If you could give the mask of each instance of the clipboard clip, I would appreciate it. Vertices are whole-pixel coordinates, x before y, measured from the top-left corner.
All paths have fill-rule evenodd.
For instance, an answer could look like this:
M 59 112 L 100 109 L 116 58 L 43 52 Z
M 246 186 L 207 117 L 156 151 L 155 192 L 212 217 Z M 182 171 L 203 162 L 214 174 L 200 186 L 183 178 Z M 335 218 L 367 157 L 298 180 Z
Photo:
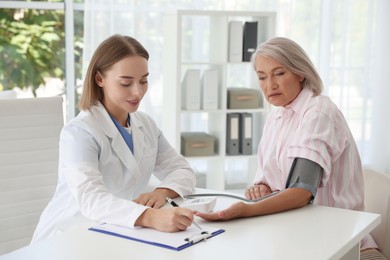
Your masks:
M 199 234 L 195 234 L 190 237 L 186 238 L 185 239 L 186 242 L 190 242 L 191 244 L 195 244 L 200 242 L 205 241 L 210 237 L 213 235 L 207 231 L 203 231 Z

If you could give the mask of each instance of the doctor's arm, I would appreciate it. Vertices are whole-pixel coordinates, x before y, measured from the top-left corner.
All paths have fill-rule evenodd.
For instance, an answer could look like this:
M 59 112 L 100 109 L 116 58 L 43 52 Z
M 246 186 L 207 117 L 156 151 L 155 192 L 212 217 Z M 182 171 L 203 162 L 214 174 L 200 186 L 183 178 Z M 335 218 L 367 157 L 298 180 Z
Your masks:
M 164 205 L 166 197 L 173 198 L 193 193 L 196 181 L 194 172 L 187 161 L 182 156 L 178 154 L 168 142 L 162 133 L 160 132 L 158 139 L 157 153 L 153 173 L 161 182 L 155 190 L 151 192 L 142 194 L 137 198 L 134 201 L 140 204 L 158 208 Z
M 155 208 L 159 208 L 163 206 L 166 202 L 166 197 L 173 198 L 174 198 L 180 195 L 179 194 L 173 190 L 168 188 L 157 187 L 157 188 L 150 192 L 140 194 L 137 198 L 133 200 L 136 203 L 150 207 Z
M 138 226 L 154 228 L 161 231 L 168 232 L 175 232 L 184 230 L 191 225 L 194 217 L 192 210 L 186 208 L 174 207 L 169 208 L 164 208 L 160 209 L 150 208 L 145 210 L 138 218 L 135 223 L 135 226 Z
M 141 194 L 133 201 L 139 204 L 151 207 L 143 212 L 135 222 L 135 226 L 151 227 L 166 232 L 172 232 L 184 230 L 193 223 L 193 214 L 192 210 L 184 208 L 176 207 L 161 208 L 166 202 L 166 197 L 173 198 L 192 192 L 195 185 L 195 178 L 194 173 L 182 156 L 178 155 L 174 149 L 169 144 L 160 131 L 158 139 L 157 153 L 153 173 L 161 182 L 158 187 L 151 192 Z

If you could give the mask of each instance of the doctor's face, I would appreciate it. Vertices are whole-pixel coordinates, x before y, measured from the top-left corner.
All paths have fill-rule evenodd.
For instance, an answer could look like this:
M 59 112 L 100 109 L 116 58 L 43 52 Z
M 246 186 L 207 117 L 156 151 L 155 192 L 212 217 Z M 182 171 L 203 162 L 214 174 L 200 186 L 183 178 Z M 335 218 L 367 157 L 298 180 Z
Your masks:
M 127 118 L 127 114 L 134 112 L 137 110 L 141 101 L 148 89 L 148 62 L 144 57 L 138 56 L 127 56 L 110 67 L 111 68 L 103 73 L 97 72 L 95 79 L 98 85 L 103 89 L 104 97 L 102 102 L 108 112 L 115 117 L 118 121 L 122 121 L 122 119 Z
M 262 56 L 257 56 L 255 62 L 255 69 L 259 80 L 259 84 L 268 102 L 275 106 L 286 106 L 292 102 L 298 95 L 302 89 L 301 85 L 301 81 L 303 81 L 304 77 L 293 73 L 276 60 L 275 59 Z

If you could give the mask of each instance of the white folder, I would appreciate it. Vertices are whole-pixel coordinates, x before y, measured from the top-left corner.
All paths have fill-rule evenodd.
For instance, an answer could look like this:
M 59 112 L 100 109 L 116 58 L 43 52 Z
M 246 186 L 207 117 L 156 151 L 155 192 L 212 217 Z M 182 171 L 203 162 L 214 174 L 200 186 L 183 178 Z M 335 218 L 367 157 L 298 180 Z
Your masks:
M 229 30 L 228 51 L 228 61 L 231 62 L 241 62 L 243 57 L 243 23 L 240 21 L 230 21 L 229 24 Z
M 218 106 L 219 100 L 218 98 L 219 94 L 218 73 L 219 72 L 215 69 L 204 70 L 203 74 L 201 88 L 201 108 L 204 109 L 210 109 L 208 110 L 218 109 Z
M 196 69 L 190 69 L 186 71 L 186 73 L 182 82 L 182 109 L 189 110 L 199 110 L 200 108 L 200 91 L 201 93 L 200 86 L 200 70 Z

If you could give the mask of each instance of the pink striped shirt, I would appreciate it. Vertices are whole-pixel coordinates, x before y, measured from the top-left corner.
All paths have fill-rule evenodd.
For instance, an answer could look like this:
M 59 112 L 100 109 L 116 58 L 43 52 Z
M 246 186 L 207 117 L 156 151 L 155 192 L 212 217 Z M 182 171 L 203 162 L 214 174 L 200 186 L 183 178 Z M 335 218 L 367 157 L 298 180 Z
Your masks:
M 346 121 L 337 106 L 326 96 L 319 96 L 313 97 L 313 93 L 309 88 L 304 88 L 293 102 L 285 107 L 280 107 L 270 112 L 267 118 L 260 143 L 258 147 L 258 169 L 255 179 L 255 184 L 265 183 L 273 190 L 284 190 L 290 168 L 295 157 L 305 158 L 316 162 L 325 170 L 313 204 L 356 210 L 364 210 L 364 186 L 361 161 L 354 139 Z M 374 242 L 370 240 L 365 243 L 364 247 L 376 247 Z

